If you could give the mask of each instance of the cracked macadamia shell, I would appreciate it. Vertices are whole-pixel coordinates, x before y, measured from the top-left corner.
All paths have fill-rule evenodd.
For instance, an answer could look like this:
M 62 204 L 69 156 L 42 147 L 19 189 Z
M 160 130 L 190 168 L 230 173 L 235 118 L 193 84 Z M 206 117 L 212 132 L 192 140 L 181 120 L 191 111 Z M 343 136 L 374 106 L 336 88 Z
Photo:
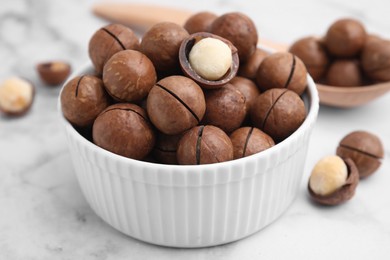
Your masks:
M 122 102 L 134 102 L 139 101 L 146 97 L 153 86 L 156 83 L 157 77 L 155 69 L 150 59 L 139 51 L 131 50 L 125 50 L 117 53 L 109 59 L 104 67 L 103 74 L 103 79 L 107 92 L 116 100 Z
M 311 187 L 310 180 L 308 183 L 308 189 L 310 197 L 316 202 L 325 205 L 331 206 L 340 204 L 349 200 L 354 196 L 356 188 L 359 182 L 359 174 L 355 164 L 351 159 L 347 158 L 343 160 L 345 165 L 346 165 L 348 174 L 344 184 L 329 194 L 325 195 L 316 194 Z
M 82 127 L 91 126 L 96 118 L 109 104 L 109 99 L 104 87 L 102 80 L 94 76 L 88 75 L 76 77 L 69 81 L 64 87 L 61 93 L 61 106 L 64 116 L 69 122 L 78 127 Z
M 180 47 L 179 54 L 180 65 L 183 72 L 186 76 L 192 79 L 198 83 L 203 89 L 214 89 L 219 88 L 228 83 L 237 73 L 239 65 L 239 59 L 236 47 L 232 45 L 232 43 L 225 39 L 217 35 L 205 32 L 201 32 L 192 34 L 183 41 Z M 220 44 L 230 49 L 230 57 L 227 56 L 227 52 L 225 53 L 225 57 L 222 61 L 227 59 L 230 65 L 227 71 L 221 77 L 221 73 L 218 78 L 210 79 L 206 78 L 198 73 L 193 67 L 190 62 L 190 54 L 192 53 L 192 49 L 199 43 L 210 38 L 213 40 L 219 40 Z M 208 63 L 209 56 L 214 56 L 216 51 L 212 51 L 212 55 L 206 55 L 204 61 L 199 63 L 198 65 L 201 69 L 203 64 Z M 211 63 L 215 62 L 216 60 L 220 60 L 220 57 L 215 58 L 217 59 L 211 61 Z M 210 64 L 208 64 L 203 67 L 210 69 Z M 203 52 L 211 52 L 207 48 Z M 217 62 L 217 67 L 222 67 Z
M 205 98 L 202 90 L 198 84 L 189 78 L 182 76 L 170 76 L 159 81 L 151 90 L 147 98 L 147 111 L 150 119 L 154 126 L 162 132 L 171 135 L 179 134 L 197 125 L 203 117 L 206 109 Z
M 67 62 L 61 61 L 52 61 L 48 62 L 45 62 L 38 64 L 36 68 L 42 81 L 46 84 L 52 86 L 59 85 L 63 83 L 69 75 L 71 71 L 71 67 Z
M 268 135 L 259 129 L 252 127 L 240 127 L 230 134 L 230 138 L 232 142 L 233 146 L 234 155 L 234 159 L 237 159 L 255 154 L 265 150 L 275 145 L 273 139 Z
M 138 50 L 139 48 L 139 39 L 130 28 L 120 24 L 110 24 L 98 30 L 91 38 L 89 44 L 89 56 L 95 68 L 98 73 L 102 73 L 105 63 L 116 53 L 123 50 L 131 49 Z
M 269 55 L 265 58 L 261 63 L 258 69 L 256 77 L 256 82 L 261 91 L 265 91 L 272 88 L 283 88 L 291 90 L 295 92 L 299 95 L 303 93 L 306 88 L 307 84 L 307 71 L 305 66 L 303 62 L 296 56 L 290 53 L 286 52 L 280 52 Z
M 233 146 L 231 141 L 224 131 L 217 127 L 208 125 L 204 126 L 196 126 L 185 133 L 179 142 L 177 150 L 177 159 L 179 164 L 190 165 L 209 164 L 232 160 L 233 158 Z
M 384 149 L 381 141 L 378 136 L 366 131 L 354 131 L 343 138 L 340 142 L 336 152 L 340 157 L 345 158 L 349 158 L 353 160 L 359 172 L 361 178 L 367 177 L 371 175 L 380 167 L 384 154 Z
M 97 117 L 93 125 L 93 142 L 100 147 L 116 154 L 130 158 L 141 160 L 151 152 L 155 142 L 155 134 L 144 110 L 137 105 L 126 103 L 120 103 L 108 107 Z
M 280 142 L 295 132 L 305 119 L 306 115 L 306 112 L 304 104 L 301 98 L 293 91 L 286 89 L 275 88 L 266 91 L 257 97 L 251 109 L 251 120 L 254 126 L 260 129 L 272 137 L 275 142 Z

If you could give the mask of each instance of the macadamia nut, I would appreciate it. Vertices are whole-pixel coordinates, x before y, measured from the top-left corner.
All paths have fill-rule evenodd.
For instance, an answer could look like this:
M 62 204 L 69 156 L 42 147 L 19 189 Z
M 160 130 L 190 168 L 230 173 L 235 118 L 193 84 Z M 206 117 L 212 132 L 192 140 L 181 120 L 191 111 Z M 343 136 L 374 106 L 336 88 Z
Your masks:
M 325 196 L 331 194 L 344 185 L 348 176 L 348 169 L 345 163 L 341 157 L 337 156 L 328 156 L 321 159 L 315 166 L 312 171 L 311 176 L 309 182 L 310 187 L 315 194 Z
M 189 54 L 189 60 L 190 64 L 197 73 L 202 77 L 208 80 L 217 80 L 224 76 L 231 66 L 232 60 L 231 50 L 227 44 L 222 41 L 218 39 L 212 38 L 204 38 L 194 45 Z
M 16 114 L 23 113 L 31 105 L 33 98 L 34 94 L 34 90 L 32 84 L 27 81 L 17 77 L 13 77 L 4 81 L 0 86 L 0 109 L 6 113 L 11 114 Z

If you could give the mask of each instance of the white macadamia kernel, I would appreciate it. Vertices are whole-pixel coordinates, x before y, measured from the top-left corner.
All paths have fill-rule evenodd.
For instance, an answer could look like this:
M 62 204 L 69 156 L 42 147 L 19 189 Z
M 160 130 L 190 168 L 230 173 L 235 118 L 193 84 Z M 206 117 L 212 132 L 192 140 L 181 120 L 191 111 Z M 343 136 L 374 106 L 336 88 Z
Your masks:
M 33 96 L 33 88 L 30 82 L 17 77 L 13 77 L 8 79 L 1 83 L 0 88 L 0 108 L 4 111 L 15 113 L 21 112 L 27 108 L 31 104 Z
M 191 66 L 198 75 L 205 79 L 210 80 L 217 80 L 223 77 L 227 72 L 231 66 L 232 62 L 232 55 L 230 47 L 225 43 L 219 39 L 211 38 L 204 38 L 195 44 L 192 48 L 189 54 L 189 61 Z
M 325 196 L 331 194 L 344 185 L 348 176 L 348 170 L 347 166 L 341 157 L 334 155 L 330 156 L 327 156 L 318 161 L 312 170 L 309 182 L 309 186 L 314 193 L 318 195 Z

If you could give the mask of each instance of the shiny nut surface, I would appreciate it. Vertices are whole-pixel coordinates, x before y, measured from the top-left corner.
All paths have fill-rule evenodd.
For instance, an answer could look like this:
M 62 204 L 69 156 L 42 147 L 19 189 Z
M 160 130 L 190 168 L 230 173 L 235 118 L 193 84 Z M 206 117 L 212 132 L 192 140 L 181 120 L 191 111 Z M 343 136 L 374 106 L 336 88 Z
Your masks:
M 361 178 L 367 177 L 371 175 L 380 167 L 382 159 L 384 155 L 384 149 L 381 141 L 378 136 L 369 132 L 365 131 L 354 131 L 344 137 L 340 142 L 336 152 L 341 157 L 345 158 L 349 158 L 353 160 L 357 167 Z
M 135 50 L 139 49 L 139 39 L 130 28 L 120 24 L 111 24 L 101 28 L 91 37 L 88 48 L 90 58 L 95 68 L 98 73 L 102 73 L 105 63 L 116 53 L 123 50 L 133 49 Z
M 159 81 L 151 90 L 147 98 L 147 111 L 151 121 L 155 127 L 159 129 L 163 133 L 172 135 L 179 134 L 197 125 L 203 117 L 206 109 L 205 98 L 201 88 L 191 79 L 181 76 L 170 76 Z
M 80 127 L 84 127 L 92 125 L 97 116 L 109 105 L 109 99 L 104 87 L 102 80 L 94 76 L 88 75 L 83 76 L 78 76 L 69 81 L 64 87 L 61 93 L 61 105 L 62 111 L 66 119 L 74 125 Z
M 146 97 L 153 86 L 156 83 L 157 77 L 155 69 L 150 59 L 139 51 L 131 50 L 124 50 L 113 55 L 105 64 L 103 72 L 103 79 L 107 92 L 116 100 L 122 102 L 134 102 L 139 101 Z
M 108 107 L 97 117 L 93 125 L 93 142 L 100 147 L 109 151 L 129 158 L 141 160 L 151 152 L 155 142 L 155 134 L 148 120 L 147 115 L 143 109 L 136 105 L 127 103 L 120 103 Z
M 251 109 L 250 113 L 252 122 L 254 126 L 260 129 L 272 137 L 275 142 L 280 142 L 292 134 L 302 124 L 306 117 L 306 113 L 304 104 L 300 97 L 295 92 L 285 89 L 275 88 L 266 91 L 257 97 Z
M 233 158 L 233 148 L 231 140 L 225 133 L 225 132 L 217 127 L 208 125 L 202 125 L 200 126 L 196 126 L 185 133 L 179 142 L 177 150 L 177 159 L 179 164 L 190 165 L 209 164 L 232 160 Z
M 307 71 L 305 66 L 303 62 L 296 56 L 290 53 L 286 52 L 280 52 L 269 55 L 265 58 L 261 63 L 258 69 L 256 77 L 256 82 L 261 91 L 265 91 L 272 88 L 283 88 L 291 90 L 295 92 L 299 95 L 303 93 L 306 88 L 307 84 Z

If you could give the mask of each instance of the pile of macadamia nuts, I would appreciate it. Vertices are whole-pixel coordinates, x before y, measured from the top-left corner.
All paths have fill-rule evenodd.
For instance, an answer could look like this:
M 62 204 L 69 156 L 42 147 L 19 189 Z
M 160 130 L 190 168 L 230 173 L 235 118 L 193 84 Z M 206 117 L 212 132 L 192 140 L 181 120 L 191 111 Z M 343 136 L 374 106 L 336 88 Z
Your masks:
M 296 56 L 288 52 L 271 54 L 257 48 L 258 35 L 253 20 L 241 13 L 228 13 L 218 17 L 210 12 L 201 12 L 190 17 L 183 27 L 171 22 L 158 23 L 149 29 L 140 41 L 129 27 L 118 24 L 111 24 L 96 31 L 89 43 L 89 56 L 96 71 L 96 75 L 80 75 L 67 82 L 61 94 L 62 111 L 65 117 L 80 133 L 100 147 L 117 154 L 134 159 L 166 164 L 209 164 L 237 159 L 263 151 L 282 141 L 299 128 L 306 116 L 306 110 L 301 96 L 307 87 L 307 73 L 304 63 Z
M 358 86 L 362 86 L 390 80 L 390 41 L 380 38 L 379 36 L 368 34 L 363 24 L 355 19 L 339 19 L 331 25 L 323 38 L 318 38 L 311 36 L 300 39 L 291 45 L 289 51 L 302 59 L 306 66 L 309 73 L 316 82 L 334 86 L 347 87 Z
M 336 205 L 344 202 L 350 199 L 354 196 L 356 188 L 360 180 L 372 175 L 380 167 L 384 154 L 384 149 L 380 138 L 374 134 L 366 131 L 354 131 L 345 136 L 340 142 L 336 150 L 336 155 L 327 156 L 318 161 L 312 170 L 308 185 L 308 190 L 310 195 L 313 200 L 321 204 L 328 205 Z

